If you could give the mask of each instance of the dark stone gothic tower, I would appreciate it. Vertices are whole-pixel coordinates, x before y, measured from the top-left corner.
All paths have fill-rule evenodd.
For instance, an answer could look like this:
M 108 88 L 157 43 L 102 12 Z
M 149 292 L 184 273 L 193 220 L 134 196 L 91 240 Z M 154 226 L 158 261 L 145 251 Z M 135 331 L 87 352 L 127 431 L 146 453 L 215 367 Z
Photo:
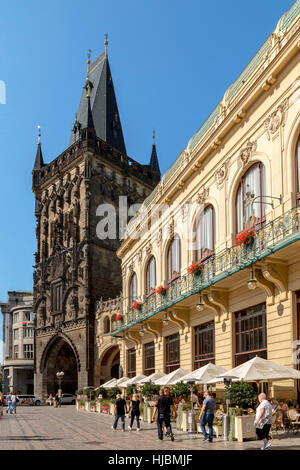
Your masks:
M 106 51 L 91 66 L 89 59 L 87 77 L 68 148 L 49 164 L 44 164 L 39 133 L 38 148 L 33 173 L 33 189 L 35 200 L 37 250 L 35 254 L 34 293 L 34 309 L 36 320 L 35 351 L 35 393 L 40 396 L 57 391 L 56 372 L 64 370 L 63 392 L 75 392 L 76 388 L 94 385 L 94 373 L 95 367 L 94 346 L 95 302 L 101 298 L 106 299 L 119 295 L 121 288 L 121 273 L 120 262 L 115 253 L 120 243 L 118 238 L 100 240 L 95 232 L 100 219 L 96 212 L 100 204 L 106 203 L 114 206 L 118 216 L 119 196 L 127 196 L 129 204 L 142 202 L 160 180 L 156 151 L 150 165 L 141 165 L 127 156 L 108 58 Z

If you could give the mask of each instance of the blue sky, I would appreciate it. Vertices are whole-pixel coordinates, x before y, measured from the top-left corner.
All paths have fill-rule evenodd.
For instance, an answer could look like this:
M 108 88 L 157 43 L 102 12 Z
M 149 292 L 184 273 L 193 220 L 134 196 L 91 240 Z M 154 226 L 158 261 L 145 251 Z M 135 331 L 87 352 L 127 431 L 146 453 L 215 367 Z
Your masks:
M 151 154 L 152 128 L 156 129 L 158 154 L 163 172 L 170 166 L 195 132 L 275 27 L 281 15 L 291 7 L 293 0 L 254 0 L 250 3 L 234 0 L 207 2 L 200 0 L 88 0 L 54 0 L 41 2 L 36 0 L 11 0 L 1 4 L 0 31 L 1 50 L 0 61 L 0 80 L 5 82 L 7 89 L 7 103 L 0 106 L 0 215 L 1 219 L 0 242 L 0 300 L 6 301 L 8 290 L 30 290 L 32 286 L 32 267 L 34 263 L 35 237 L 34 201 L 31 189 L 31 172 L 36 152 L 37 124 L 41 124 L 44 159 L 49 162 L 67 147 L 75 113 L 79 102 L 86 73 L 86 57 L 88 49 L 92 49 L 92 60 L 103 51 L 104 33 L 109 33 L 109 56 L 128 155 L 142 163 L 148 163 Z

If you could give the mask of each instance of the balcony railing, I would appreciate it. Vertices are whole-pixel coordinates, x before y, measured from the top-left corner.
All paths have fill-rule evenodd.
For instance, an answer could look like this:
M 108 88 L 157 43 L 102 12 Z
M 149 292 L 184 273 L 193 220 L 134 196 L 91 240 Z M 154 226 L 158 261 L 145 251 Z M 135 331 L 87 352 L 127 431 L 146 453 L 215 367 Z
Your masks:
M 246 245 L 234 246 L 217 253 L 202 263 L 202 270 L 201 274 L 184 274 L 167 287 L 166 295 L 154 294 L 143 302 L 141 308 L 131 309 L 122 312 L 122 321 L 113 323 L 113 335 L 115 336 L 131 327 L 148 319 L 158 313 L 177 304 L 179 302 L 215 284 L 233 274 L 248 267 L 271 254 L 300 239 L 300 208 L 294 208 L 277 218 L 267 224 L 262 228 L 256 231 L 256 236 L 251 245 Z

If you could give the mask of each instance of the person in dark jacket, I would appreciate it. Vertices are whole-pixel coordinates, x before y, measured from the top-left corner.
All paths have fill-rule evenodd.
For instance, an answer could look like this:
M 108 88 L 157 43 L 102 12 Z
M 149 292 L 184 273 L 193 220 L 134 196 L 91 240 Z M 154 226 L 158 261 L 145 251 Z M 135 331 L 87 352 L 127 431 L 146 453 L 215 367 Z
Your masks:
M 117 398 L 115 403 L 114 412 L 115 420 L 114 418 L 114 423 L 112 427 L 115 431 L 116 430 L 119 418 L 121 418 L 122 426 L 122 432 L 125 432 L 125 416 L 127 408 L 126 403 L 126 402 L 123 397 L 119 394 L 115 397 Z
M 140 431 L 140 401 L 138 398 L 137 394 L 133 394 L 130 405 L 129 412 L 131 411 L 131 421 L 129 426 L 128 427 L 131 431 L 133 425 L 134 419 L 136 419 L 137 427 L 137 431 Z
M 160 396 L 157 401 L 154 410 L 152 418 L 152 423 L 155 419 L 156 413 L 158 414 L 157 421 L 158 437 L 158 441 L 161 442 L 163 441 L 163 428 L 164 426 L 168 429 L 166 435 L 170 437 L 172 442 L 174 441 L 174 437 L 171 426 L 171 408 L 174 409 L 174 413 L 176 413 L 175 406 L 173 400 L 170 396 L 170 392 L 169 388 L 165 388 L 163 392 L 160 392 Z

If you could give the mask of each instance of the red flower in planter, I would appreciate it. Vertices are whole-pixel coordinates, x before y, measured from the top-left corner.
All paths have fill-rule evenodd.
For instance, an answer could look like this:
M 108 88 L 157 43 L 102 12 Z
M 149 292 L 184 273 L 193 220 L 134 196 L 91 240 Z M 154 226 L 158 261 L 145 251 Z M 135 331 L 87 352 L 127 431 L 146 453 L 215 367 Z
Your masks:
M 116 319 L 117 323 L 118 322 L 122 320 L 122 316 L 119 312 L 119 314 L 117 314 Z
M 134 303 L 133 301 L 132 309 L 137 310 L 137 309 L 141 309 L 142 307 L 142 302 L 135 301 Z
M 156 293 L 158 294 L 165 295 L 167 291 L 167 287 L 165 286 L 159 286 L 158 288 L 157 286 Z
M 256 232 L 254 228 L 250 228 L 242 231 L 236 235 L 235 245 L 238 246 L 245 244 L 246 245 L 250 245 L 256 236 Z
M 191 274 L 200 274 L 202 272 L 203 268 L 202 264 L 199 262 L 194 262 L 193 264 L 188 267 L 188 273 Z

